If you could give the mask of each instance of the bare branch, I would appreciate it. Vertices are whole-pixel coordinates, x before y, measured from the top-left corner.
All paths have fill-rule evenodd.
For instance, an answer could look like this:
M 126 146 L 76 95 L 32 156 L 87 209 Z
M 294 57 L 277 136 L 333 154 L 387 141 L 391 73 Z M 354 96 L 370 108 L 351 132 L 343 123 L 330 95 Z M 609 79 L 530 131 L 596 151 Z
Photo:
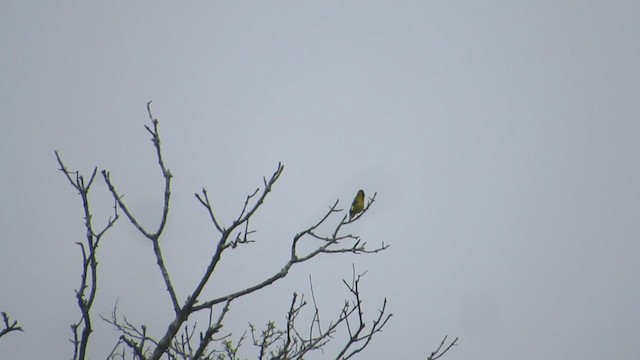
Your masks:
M 126 317 L 122 316 L 122 321 L 118 320 L 117 309 L 117 301 L 112 311 L 110 319 L 103 316 L 100 316 L 102 320 L 113 326 L 121 333 L 120 342 L 125 343 L 133 352 L 135 357 L 142 360 L 146 360 L 146 351 L 145 349 L 147 341 L 157 346 L 157 341 L 147 335 L 147 328 L 145 325 L 137 326 L 131 323 Z
M 309 275 L 309 284 L 312 297 L 312 299 L 314 307 L 314 313 L 309 329 L 309 338 L 312 338 L 313 336 L 314 325 L 318 326 L 317 327 L 317 331 L 320 335 L 322 332 L 322 327 L 320 321 L 320 317 L 319 310 L 315 296 L 311 275 Z
M 146 357 L 144 356 L 144 352 L 141 346 L 136 343 L 135 341 L 128 339 L 123 335 L 119 339 L 126 344 L 129 348 L 131 348 L 134 353 L 135 357 L 141 360 L 146 360 Z
M 457 342 L 459 338 L 457 337 L 442 350 L 445 345 L 448 336 L 446 334 L 437 349 L 431 353 L 431 355 L 426 359 L 429 360 L 435 360 L 439 358 L 449 351 L 453 346 L 457 345 Z
M 157 160 L 162 172 L 165 181 L 164 200 L 162 214 L 158 228 L 153 234 L 143 228 L 130 211 L 115 188 L 110 178 L 110 173 L 105 170 L 101 172 L 114 199 L 131 223 L 147 238 L 152 242 L 156 262 L 160 271 L 171 300 L 174 311 L 177 315 L 180 310 L 180 304 L 167 270 L 159 243 L 159 239 L 166 224 L 168 218 L 171 190 L 170 192 L 172 175 L 165 165 L 162 155 L 160 137 L 158 127 L 158 120 L 153 117 L 150 106 L 151 100 L 147 104 L 147 109 L 150 121 L 152 122 L 153 128 L 146 125 L 144 126 L 152 136 L 151 140 L 156 150 Z
M 17 320 L 12 321 L 11 323 L 9 316 L 6 312 L 1 312 L 1 313 L 3 320 L 4 325 L 4 329 L 0 330 L 0 337 L 1 337 L 13 331 L 24 331 L 20 325 L 19 327 Z
M 288 261 L 284 264 L 281 270 L 260 282 L 244 289 L 203 303 L 194 307 L 194 311 L 202 310 L 225 301 L 230 298 L 238 298 L 259 290 L 286 276 L 293 265 L 299 263 L 306 261 L 322 253 L 352 253 L 356 254 L 375 253 L 385 250 L 389 247 L 383 243 L 380 247 L 372 249 L 366 249 L 366 242 L 361 243 L 358 237 L 352 235 L 338 236 L 339 228 L 345 224 L 344 220 L 337 225 L 331 236 L 322 237 L 312 232 L 329 219 L 330 215 L 342 211 L 337 209 L 338 201 L 336 201 L 316 224 L 295 235 L 292 241 L 290 257 Z M 299 255 L 297 252 L 297 244 L 307 235 L 313 238 L 322 240 L 324 243 L 305 255 Z M 356 240 L 352 246 L 336 248 L 332 247 L 339 244 L 344 240 Z M 277 170 L 271 180 L 277 179 L 278 172 Z M 370 202 L 365 209 L 363 213 L 369 208 Z
M 78 305 L 81 313 L 81 317 L 79 321 L 71 326 L 73 337 L 71 341 L 74 346 L 74 350 L 73 359 L 85 359 L 90 335 L 93 330 L 92 327 L 90 311 L 96 296 L 97 286 L 97 250 L 101 240 L 106 231 L 114 225 L 118 218 L 117 206 L 114 206 L 114 215 L 108 219 L 107 223 L 101 230 L 96 233 L 93 226 L 89 198 L 89 193 L 97 172 L 97 168 L 94 169 L 90 177 L 89 181 L 85 183 L 84 178 L 78 171 L 70 172 L 64 164 L 58 152 L 55 151 L 56 158 L 63 173 L 71 185 L 78 191 L 82 201 L 85 222 L 86 238 L 84 243 L 77 242 L 81 249 L 82 257 L 82 269 L 80 286 L 75 292 Z M 81 335 L 77 334 L 81 328 Z M 72 178 L 71 174 L 76 175 Z
M 348 341 L 339 352 L 335 359 L 347 359 L 362 351 L 369 343 L 374 335 L 382 330 L 392 315 L 386 313 L 386 298 L 377 318 L 373 320 L 369 331 L 364 331 L 366 327 L 358 285 L 363 274 L 355 276 L 355 268 L 352 285 L 346 284 L 349 291 L 354 298 L 353 302 L 345 302 L 336 320 L 332 321 L 324 332 L 320 327 L 319 311 L 314 299 L 314 315 L 309 326 L 309 336 L 303 336 L 298 330 L 297 320 L 303 309 L 307 304 L 303 297 L 294 292 L 287 314 L 286 328 L 279 330 L 273 322 L 269 322 L 258 338 L 256 334 L 255 327 L 251 326 L 253 342 L 260 350 L 259 359 L 265 358 L 285 360 L 294 359 L 302 359 L 309 352 L 321 349 L 331 340 L 338 327 L 345 323 L 349 334 Z M 350 323 L 354 321 L 358 324 L 355 328 Z
M 213 208 L 208 197 L 207 191 L 203 187 L 202 192 L 204 197 L 204 201 L 197 192 L 196 194 L 195 192 L 195 196 L 203 206 L 207 209 L 211 219 L 216 228 L 220 233 L 224 233 L 224 230 L 219 224 L 213 212 Z
M 349 359 L 363 350 L 370 342 L 375 334 L 382 331 L 382 329 L 393 315 L 391 314 L 386 314 L 387 299 L 385 298 L 377 318 L 373 321 L 369 332 L 363 332 L 366 327 L 366 323 L 364 319 L 364 312 L 362 306 L 362 301 L 360 296 L 359 285 L 360 281 L 364 274 L 356 274 L 354 265 L 351 285 L 343 281 L 355 299 L 352 306 L 357 310 L 357 328 L 353 332 L 347 315 L 344 319 L 349 331 L 350 337 L 336 358 L 337 359 Z M 350 350 L 353 345 L 355 348 Z
M 201 334 L 200 339 L 200 344 L 193 356 L 193 360 L 196 360 L 201 358 L 207 348 L 207 347 L 212 340 L 214 335 L 222 328 L 222 323 L 225 316 L 229 310 L 229 307 L 232 300 L 230 298 L 226 303 L 221 312 L 216 322 L 213 324 L 210 323 L 205 334 Z
M 151 359 L 159 359 L 169 346 L 171 341 L 181 326 L 191 313 L 204 309 L 210 308 L 216 304 L 222 302 L 229 301 L 237 297 L 232 294 L 217 303 L 210 303 L 206 306 L 198 306 L 196 310 L 194 306 L 206 284 L 207 284 L 221 257 L 223 252 L 232 245 L 228 243 L 230 236 L 238 226 L 248 221 L 261 205 L 284 169 L 285 168 L 280 162 L 276 170 L 268 182 L 265 181 L 265 186 L 259 198 L 249 211 L 246 211 L 249 201 L 257 192 L 255 192 L 247 198 L 241 214 L 237 220 L 233 222 L 231 226 L 223 231 L 219 240 L 214 254 L 200 281 L 183 306 L 176 309 L 176 316 L 165 332 L 165 334 L 154 351 Z

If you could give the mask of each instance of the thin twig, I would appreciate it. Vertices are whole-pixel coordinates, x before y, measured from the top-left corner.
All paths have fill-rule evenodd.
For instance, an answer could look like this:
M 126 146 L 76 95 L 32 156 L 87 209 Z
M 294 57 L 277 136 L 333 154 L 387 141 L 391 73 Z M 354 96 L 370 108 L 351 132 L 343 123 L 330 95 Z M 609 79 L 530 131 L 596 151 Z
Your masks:
M 438 359 L 448 352 L 452 347 L 457 345 L 457 342 L 459 338 L 457 336 L 443 351 L 442 349 L 446 342 L 448 336 L 446 334 L 437 349 L 431 353 L 431 355 L 426 359 L 429 360 L 434 360 Z
M 3 320 L 4 325 L 4 329 L 0 330 L 0 337 L 1 337 L 13 331 L 24 331 L 22 327 L 18 325 L 18 321 L 16 320 L 15 319 L 12 323 L 10 320 L 9 315 L 5 312 L 1 312 L 1 313 Z

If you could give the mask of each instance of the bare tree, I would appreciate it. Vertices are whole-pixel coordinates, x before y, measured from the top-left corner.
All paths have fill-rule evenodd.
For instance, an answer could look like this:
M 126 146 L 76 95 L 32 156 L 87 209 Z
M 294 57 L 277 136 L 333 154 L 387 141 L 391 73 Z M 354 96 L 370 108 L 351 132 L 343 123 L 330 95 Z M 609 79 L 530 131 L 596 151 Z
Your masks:
M 149 101 L 147 109 L 151 124 L 144 126 L 150 135 L 164 183 L 163 207 L 158 226 L 152 229 L 141 223 L 124 201 L 108 171 L 100 171 L 115 202 L 114 214 L 99 232 L 94 231 L 88 194 L 97 172 L 95 167 L 87 183 L 79 172 L 69 172 L 56 151 L 56 156 L 62 172 L 81 196 L 85 218 L 86 238 L 84 243 L 78 243 L 82 251 L 82 269 L 81 284 L 75 293 L 82 319 L 72 325 L 74 350 L 74 359 L 85 359 L 88 342 L 92 331 L 90 310 L 96 295 L 97 281 L 97 248 L 103 236 L 117 221 L 119 209 L 125 217 L 151 245 L 158 269 L 171 303 L 173 318 L 159 336 L 153 336 L 145 325 L 136 325 L 123 316 L 119 316 L 115 305 L 111 316 L 101 318 L 115 327 L 121 335 L 108 359 L 124 358 L 129 354 L 135 359 L 147 360 L 164 358 L 173 359 L 238 359 L 238 350 L 248 338 L 246 331 L 236 342 L 231 340 L 231 334 L 220 334 L 226 316 L 235 300 L 249 296 L 287 276 L 293 267 L 319 256 L 331 256 L 341 254 L 374 254 L 389 248 L 383 243 L 372 248 L 358 236 L 347 232 L 348 226 L 366 214 L 376 197 L 375 193 L 368 200 L 363 210 L 351 219 L 346 212 L 340 219 L 342 210 L 337 199 L 319 220 L 298 232 L 291 238 L 289 256 L 283 264 L 281 270 L 272 273 L 251 285 L 214 298 L 208 298 L 202 294 L 224 254 L 237 248 L 254 242 L 251 237 L 255 231 L 250 225 L 284 170 L 284 166 L 279 163 L 271 176 L 263 179 L 263 185 L 247 195 L 240 213 L 229 224 L 224 224 L 216 217 L 213 203 L 206 189 L 194 195 L 210 219 L 211 225 L 219 235 L 209 263 L 203 270 L 199 282 L 185 295 L 177 293 L 163 256 L 161 241 L 170 212 L 171 186 L 172 175 L 164 161 L 157 119 L 153 117 Z M 338 341 L 334 336 L 338 327 L 346 328 L 347 337 L 334 355 L 335 359 L 348 359 L 357 355 L 369 345 L 374 335 L 378 334 L 392 316 L 387 310 L 387 299 L 383 301 L 377 315 L 369 322 L 365 319 L 360 284 L 364 274 L 357 273 L 354 267 L 351 281 L 343 281 L 351 300 L 346 300 L 339 313 L 325 327 L 321 326 L 320 315 L 310 279 L 313 309 L 311 322 L 307 326 L 301 325 L 299 315 L 308 304 L 303 295 L 293 293 L 284 328 L 278 328 L 275 323 L 269 322 L 263 331 L 251 324 L 249 330 L 252 347 L 257 349 L 257 359 L 301 359 L 311 351 L 323 349 L 329 341 Z M 201 313 L 208 314 L 208 322 L 204 327 L 189 323 L 189 317 Z M 442 350 L 447 337 L 428 359 L 435 360 L 455 345 L 457 339 Z M 300 246 L 303 241 L 306 245 L 304 252 Z

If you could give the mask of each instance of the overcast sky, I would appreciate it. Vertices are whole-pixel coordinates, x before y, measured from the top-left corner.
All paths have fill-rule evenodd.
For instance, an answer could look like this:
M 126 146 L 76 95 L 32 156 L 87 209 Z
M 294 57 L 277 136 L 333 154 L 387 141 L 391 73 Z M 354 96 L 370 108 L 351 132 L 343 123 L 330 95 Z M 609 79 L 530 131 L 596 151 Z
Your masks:
M 352 265 L 367 273 L 361 285 L 368 317 L 373 319 L 385 296 L 394 317 L 363 354 L 364 359 L 425 359 L 445 334 L 460 337 L 459 344 L 445 359 L 640 359 L 640 216 L 640 1 L 262 1 L 182 3 L 141 1 L 97 3 L 5 0 L 0 5 L 0 306 L 26 329 L 0 339 L 0 357 L 10 359 L 69 359 L 72 353 L 69 325 L 80 317 L 73 295 L 80 279 L 80 249 L 74 243 L 84 238 L 80 199 L 58 170 L 53 151 L 57 148 L 69 168 L 88 173 L 94 166 L 111 171 L 113 181 L 142 222 L 153 229 L 159 223 L 163 185 L 148 132 L 145 104 L 149 99 L 160 126 L 167 166 L 174 176 L 171 216 L 162 241 L 169 270 L 182 300 L 191 290 L 209 261 L 216 237 L 206 213 L 192 195 L 206 186 L 222 221 L 228 224 L 241 208 L 243 201 L 282 161 L 286 170 L 254 221 L 256 243 L 228 254 L 214 283 L 205 292 L 207 298 L 246 286 L 282 268 L 292 236 L 316 221 L 337 198 L 346 209 L 358 189 L 378 194 L 373 208 L 349 229 L 374 246 L 384 241 L 391 248 L 374 256 L 324 256 L 294 268 L 291 275 L 260 294 L 234 303 L 224 328 L 239 337 L 250 321 L 261 327 L 268 319 L 283 324 L 292 292 L 309 293 L 310 274 L 325 322 L 336 315 L 348 294 L 340 279 L 350 278 Z M 148 242 L 123 218 L 103 241 L 100 251 L 99 285 L 90 357 L 104 360 L 119 335 L 96 317 L 109 314 L 114 304 L 135 324 L 148 324 L 154 336 L 162 334 L 172 311 Z M 97 224 L 104 224 L 114 205 L 101 178 L 91 198 Z M 254 358 L 248 344 L 244 357 Z

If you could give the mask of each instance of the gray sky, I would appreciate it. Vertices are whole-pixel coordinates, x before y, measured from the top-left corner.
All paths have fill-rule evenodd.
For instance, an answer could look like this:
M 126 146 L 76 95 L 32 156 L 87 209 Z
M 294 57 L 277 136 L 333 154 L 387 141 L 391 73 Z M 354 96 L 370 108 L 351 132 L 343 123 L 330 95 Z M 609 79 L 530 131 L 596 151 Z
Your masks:
M 163 183 L 146 130 L 146 101 L 151 100 L 160 125 L 167 165 L 175 176 L 171 218 L 163 240 L 169 269 L 183 299 L 203 271 L 214 245 L 213 228 L 192 193 L 207 187 L 221 218 L 228 223 L 239 210 L 243 200 L 282 160 L 286 170 L 255 222 L 257 243 L 228 255 L 220 270 L 227 273 L 206 291 L 208 298 L 242 286 L 280 269 L 287 258 L 291 236 L 316 221 L 338 197 L 346 208 L 358 188 L 379 195 L 373 208 L 351 228 L 372 244 L 389 243 L 391 249 L 379 255 L 323 257 L 293 269 L 292 275 L 256 297 L 236 302 L 224 328 L 239 337 L 248 322 L 283 321 L 293 291 L 308 293 L 309 273 L 327 322 L 348 295 L 340 280 L 350 277 L 352 263 L 367 274 L 361 286 L 370 318 L 386 296 L 394 318 L 363 355 L 364 359 L 425 358 L 445 333 L 462 339 L 446 359 L 637 359 L 640 355 L 640 296 L 639 187 L 640 3 L 632 1 L 493 1 L 211 2 L 187 5 L 170 2 L 107 3 L 3 1 L 0 5 L 0 181 L 0 309 L 19 321 L 27 332 L 10 334 L 0 341 L 0 356 L 13 359 L 63 359 L 71 357 L 69 324 L 79 318 L 72 291 L 79 283 L 80 253 L 74 242 L 83 240 L 80 199 L 57 170 L 53 150 L 58 149 L 70 169 L 106 168 L 140 220 L 154 227 L 159 221 Z M 148 324 L 158 336 L 171 310 L 148 243 L 125 221 L 120 221 L 101 247 L 99 296 L 94 313 L 108 315 L 115 301 L 132 322 Z M 90 357 L 100 360 L 112 349 L 118 334 L 97 319 Z M 92 196 L 96 221 L 104 223 L 113 206 L 102 180 Z

